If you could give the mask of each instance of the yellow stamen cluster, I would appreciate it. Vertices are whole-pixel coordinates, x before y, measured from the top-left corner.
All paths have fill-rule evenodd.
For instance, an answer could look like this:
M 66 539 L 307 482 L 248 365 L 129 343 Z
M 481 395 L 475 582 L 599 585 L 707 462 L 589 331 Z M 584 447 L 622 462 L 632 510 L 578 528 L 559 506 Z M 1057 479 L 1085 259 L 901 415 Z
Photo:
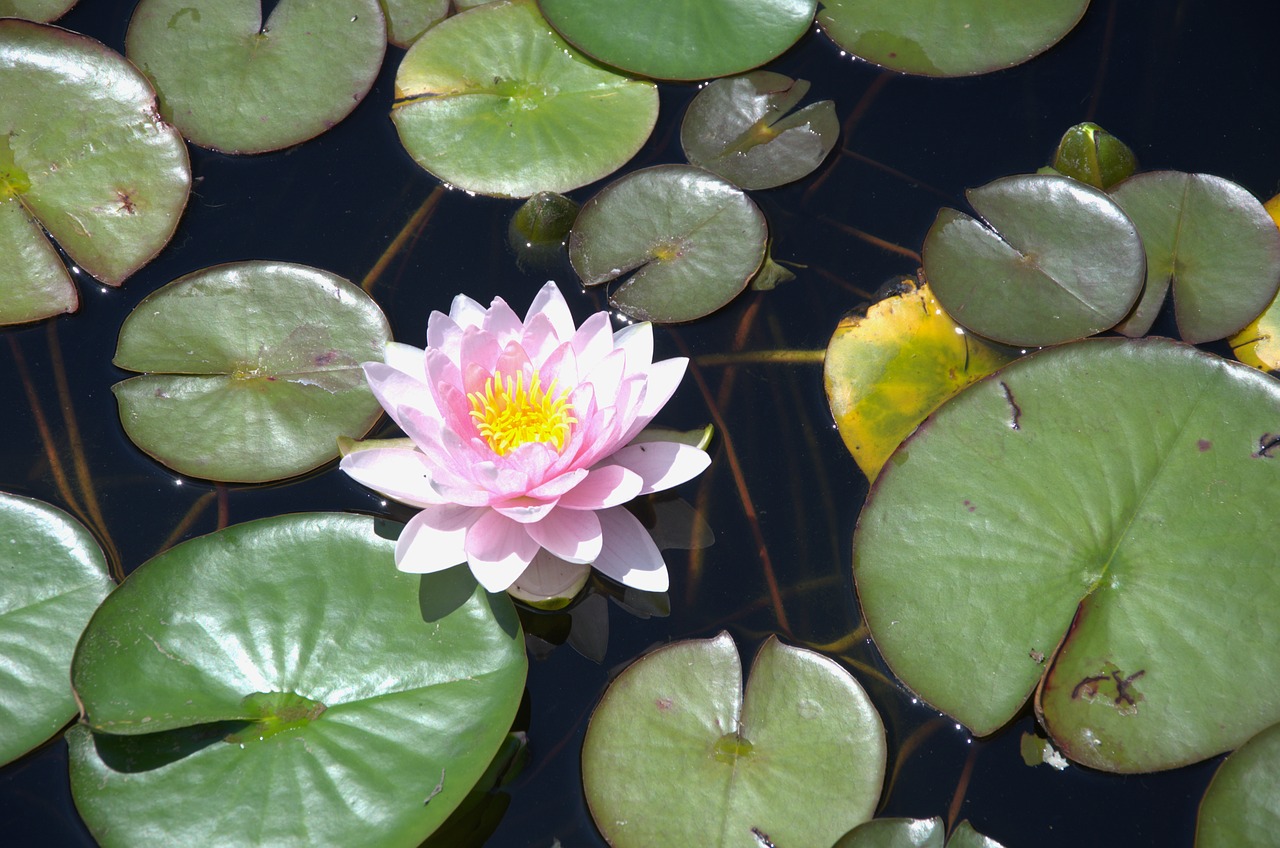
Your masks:
M 517 373 L 514 378 L 496 372 L 486 380 L 484 392 L 472 392 L 468 397 L 471 407 L 470 415 L 481 435 L 496 454 L 504 455 L 518 447 L 533 442 L 552 443 L 557 451 L 562 450 L 576 419 L 572 416 L 573 408 L 569 402 L 567 390 L 556 396 L 556 384 L 554 380 L 544 392 L 539 375 L 535 370 L 526 389 L 523 373 Z

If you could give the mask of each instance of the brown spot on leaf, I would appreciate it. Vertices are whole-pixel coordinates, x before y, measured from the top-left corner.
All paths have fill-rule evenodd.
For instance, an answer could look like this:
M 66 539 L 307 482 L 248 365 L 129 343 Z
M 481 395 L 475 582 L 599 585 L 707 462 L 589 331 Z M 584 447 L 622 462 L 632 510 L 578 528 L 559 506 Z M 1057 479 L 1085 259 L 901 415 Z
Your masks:
M 673 699 L 662 697 L 655 700 L 655 704 L 660 711 L 665 712 L 670 710 L 673 705 Z
M 1263 434 L 1258 441 L 1258 450 L 1252 454 L 1252 458 L 1273 458 L 1278 450 L 1280 450 L 1280 435 L 1273 434 L 1268 432 Z
M 1204 439 L 1198 439 L 1197 442 L 1197 447 L 1200 452 L 1205 452 L 1211 449 L 1212 445 L 1211 441 Z
M 1084 699 L 1088 702 L 1101 702 L 1113 707 L 1122 715 L 1132 715 L 1137 713 L 1139 703 L 1145 699 L 1137 690 L 1133 683 L 1145 675 L 1145 669 L 1141 669 L 1127 676 L 1115 665 L 1108 661 L 1100 673 L 1084 677 L 1072 688 L 1071 697 L 1074 700 Z
M 127 190 L 121 189 L 116 189 L 116 196 L 120 204 L 120 207 L 123 212 L 130 215 L 136 214 L 136 207 L 131 193 Z

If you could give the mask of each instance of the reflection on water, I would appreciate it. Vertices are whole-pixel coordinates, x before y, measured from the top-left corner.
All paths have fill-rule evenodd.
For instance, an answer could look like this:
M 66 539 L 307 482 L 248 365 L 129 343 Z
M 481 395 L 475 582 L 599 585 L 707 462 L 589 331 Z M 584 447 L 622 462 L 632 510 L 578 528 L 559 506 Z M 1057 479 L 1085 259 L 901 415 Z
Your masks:
M 940 204 L 963 208 L 963 189 L 1044 164 L 1066 126 L 1093 119 L 1134 147 L 1142 167 L 1210 172 L 1233 180 L 1264 197 L 1278 190 L 1274 140 L 1280 136 L 1280 113 L 1269 107 L 1275 80 L 1265 76 L 1270 49 L 1245 0 L 1139 4 L 1096 0 L 1079 28 L 1046 54 L 1022 67 L 975 79 L 937 81 L 898 77 L 850 60 L 816 34 L 770 68 L 813 81 L 810 99 L 834 98 L 844 130 L 837 153 L 818 174 L 791 186 L 752 194 L 771 222 L 774 258 L 796 264 L 797 279 L 766 293 L 749 292 L 712 318 L 656 332 L 656 358 L 689 354 L 695 366 L 658 424 L 683 430 L 716 423 L 712 469 L 680 490 L 715 530 L 714 547 L 665 551 L 672 574 L 669 617 L 639 617 L 609 603 L 603 656 L 598 663 L 565 646 L 547 650 L 565 631 L 549 627 L 533 657 L 528 689 L 529 764 L 511 788 L 511 804 L 490 846 L 601 845 L 581 797 L 578 757 L 587 717 L 613 671 L 656 644 L 729 630 L 748 658 L 769 633 L 828 652 L 854 671 L 884 715 L 891 751 L 883 814 L 971 818 L 979 830 L 1009 845 L 1067 846 L 1098 838 L 1138 844 L 1189 844 L 1195 807 L 1216 762 L 1164 774 L 1128 778 L 1023 765 L 1018 746 L 1030 716 L 981 741 L 917 702 L 888 677 L 863 629 L 851 590 L 849 539 L 867 485 L 832 426 L 815 360 L 781 361 L 727 354 L 777 349 L 814 350 L 824 347 L 840 316 L 891 276 L 914 273 L 921 241 Z M 399 516 L 331 466 L 302 480 L 266 487 L 225 487 L 177 477 L 141 454 L 123 437 L 109 385 L 127 376 L 110 365 L 121 320 L 143 296 L 182 274 L 217 262 L 275 258 L 318 266 L 361 284 L 385 307 L 397 339 L 422 345 L 427 315 L 461 291 L 483 302 L 500 294 L 521 312 L 548 277 L 561 283 L 578 318 L 606 306 L 601 290 L 581 291 L 563 257 L 521 266 L 507 245 L 508 220 L 519 204 L 443 190 L 400 149 L 387 114 L 399 51 L 393 50 L 370 97 L 333 131 L 294 150 L 240 159 L 193 150 L 194 192 L 173 244 L 119 291 L 84 284 L 79 315 L 3 333 L 14 366 L 0 370 L 7 449 L 0 461 L 0 488 L 52 502 L 86 519 L 125 572 L 175 541 L 264 515 L 330 509 Z M 0 817 L 13 844 L 92 845 L 70 806 L 62 741 L 0 770 Z M 677 123 L 694 87 L 663 86 L 659 129 L 629 168 L 680 161 Z M 131 1 L 96 0 L 77 9 L 62 22 L 121 48 Z

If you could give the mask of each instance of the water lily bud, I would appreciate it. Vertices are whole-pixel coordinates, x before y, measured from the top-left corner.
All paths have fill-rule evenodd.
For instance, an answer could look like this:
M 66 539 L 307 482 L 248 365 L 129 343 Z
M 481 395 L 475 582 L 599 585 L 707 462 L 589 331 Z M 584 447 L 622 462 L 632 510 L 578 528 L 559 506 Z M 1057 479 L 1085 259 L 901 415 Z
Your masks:
M 1121 141 L 1097 125 L 1086 121 L 1067 129 L 1060 142 L 1052 165 L 1058 172 L 1082 182 L 1104 190 L 1133 174 L 1136 168 L 1136 158 L 1130 149 Z

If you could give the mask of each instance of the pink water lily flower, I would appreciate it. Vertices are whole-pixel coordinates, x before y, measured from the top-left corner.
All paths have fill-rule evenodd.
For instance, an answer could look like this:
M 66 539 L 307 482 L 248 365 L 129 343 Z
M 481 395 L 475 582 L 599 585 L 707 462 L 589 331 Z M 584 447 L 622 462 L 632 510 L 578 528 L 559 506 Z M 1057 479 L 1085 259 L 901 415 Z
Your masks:
M 465 295 L 456 297 L 447 316 L 435 311 L 429 318 L 426 350 L 392 343 L 384 363 L 364 363 L 366 380 L 383 407 L 410 438 L 414 446 L 371 448 L 347 454 L 339 466 L 355 479 L 389 497 L 421 509 L 405 526 L 394 553 L 398 569 L 408 572 L 429 573 L 465 562 L 488 591 L 504 591 L 518 579 L 541 549 L 569 563 L 590 564 L 609 577 L 644 591 L 666 591 L 669 577 L 660 552 L 641 523 L 621 505 L 636 497 L 675 486 L 699 474 L 710 462 L 705 451 L 676 441 L 632 441 L 670 398 L 683 376 L 688 360 L 681 358 L 653 362 L 653 336 L 649 323 L 630 325 L 614 333 L 607 312 L 596 312 L 576 329 L 568 305 L 553 282 L 536 295 L 523 322 L 500 297 L 487 309 Z

